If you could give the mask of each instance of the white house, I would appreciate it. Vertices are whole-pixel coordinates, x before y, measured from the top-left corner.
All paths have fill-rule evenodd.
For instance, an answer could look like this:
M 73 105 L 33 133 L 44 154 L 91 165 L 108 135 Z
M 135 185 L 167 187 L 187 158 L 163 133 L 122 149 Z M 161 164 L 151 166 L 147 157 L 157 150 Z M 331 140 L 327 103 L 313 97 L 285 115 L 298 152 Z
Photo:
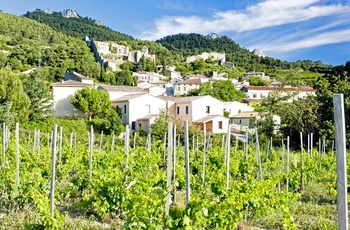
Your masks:
M 71 97 L 74 95 L 77 90 L 80 90 L 86 87 L 91 87 L 94 85 L 72 80 L 66 80 L 68 81 L 64 81 L 56 83 L 51 84 L 51 91 L 53 99 L 53 115 L 57 117 L 63 117 L 67 116 L 71 117 L 82 116 L 85 115 L 80 111 L 74 108 L 74 107 L 70 102 Z
M 251 132 L 253 131 L 249 128 L 254 124 L 251 123 L 255 120 L 257 120 L 262 119 L 258 112 L 243 112 L 239 113 L 230 117 L 230 123 L 233 124 L 233 128 L 237 129 L 241 131 L 247 131 Z M 280 117 L 276 115 L 273 115 L 273 119 L 275 126 L 275 128 L 276 132 L 279 128 L 281 123 Z
M 113 101 L 114 99 L 122 97 L 127 95 L 136 94 L 144 94 L 145 92 L 145 90 L 139 87 L 133 86 L 116 86 L 104 85 L 100 85 L 99 84 L 98 89 L 104 90 L 108 92 L 110 96 L 110 100 Z
M 141 128 L 147 131 L 154 120 L 152 117 L 159 115 L 160 111 L 166 109 L 166 102 L 156 97 L 150 95 L 146 93 L 141 94 L 131 94 L 120 97 L 112 100 L 112 105 L 116 107 L 120 111 L 122 115 L 122 120 L 125 125 L 130 125 L 131 130 L 137 130 Z
M 138 78 L 138 81 L 147 81 L 151 83 L 152 82 L 157 82 L 161 80 L 167 79 L 168 78 L 160 74 L 152 72 L 147 72 L 143 71 L 141 72 L 134 72 L 133 75 L 134 76 Z
M 161 88 L 165 89 L 165 94 L 168 95 L 169 95 L 173 96 L 174 94 L 174 85 L 168 82 L 164 81 L 159 81 L 155 82 L 151 82 L 151 85 L 160 87 Z
M 188 94 L 188 92 L 195 89 L 199 89 L 201 84 L 207 82 L 211 82 L 216 80 L 212 79 L 205 77 L 193 78 L 187 80 L 176 82 L 174 85 L 174 95 L 178 96 L 179 95 Z
M 188 121 L 201 126 L 205 125 L 207 130 L 213 133 L 217 133 L 226 132 L 229 123 L 229 119 L 223 117 L 223 104 L 221 101 L 214 98 L 210 96 L 206 95 L 207 96 L 196 96 L 177 98 L 173 101 L 169 100 L 169 98 L 166 98 L 168 107 L 167 107 L 169 114 L 173 115 L 174 117 L 182 120 L 183 121 Z
M 155 121 L 155 120 L 158 116 L 160 114 L 150 114 L 152 115 L 147 115 L 143 117 L 138 119 L 137 121 L 138 121 L 139 128 L 141 128 L 148 133 L 152 132 L 151 131 L 151 126 Z
M 240 90 L 245 93 L 247 99 L 254 99 L 261 100 L 265 97 L 268 97 L 269 93 L 271 92 L 280 90 L 278 87 L 255 86 L 243 86 Z M 289 102 L 305 97 L 309 95 L 316 95 L 316 91 L 312 88 L 308 87 L 301 88 L 289 87 L 281 88 L 281 96 L 289 95 L 293 96 L 287 101 Z
M 146 89 L 152 86 L 153 85 L 146 81 L 138 81 L 137 86 L 138 87 L 144 89 Z
M 86 87 L 94 87 L 93 79 L 90 78 L 73 71 L 69 71 L 65 73 L 64 80 L 60 82 L 54 83 L 50 85 L 53 99 L 53 115 L 57 117 L 72 116 L 83 116 L 82 112 L 74 108 L 74 107 L 70 102 L 71 97 L 74 95 L 77 90 L 80 90 Z
M 176 71 L 176 67 L 174 66 L 166 66 L 166 70 L 170 75 L 171 80 L 173 78 L 181 78 L 181 73 Z M 157 65 L 157 72 L 159 73 L 163 73 L 163 65 Z
M 233 117 L 232 116 L 242 112 L 253 112 L 254 110 L 254 108 L 250 106 L 247 105 L 247 104 L 234 101 L 229 101 L 231 102 L 223 102 L 223 106 L 225 111 L 229 113 L 229 117 Z
M 229 124 L 229 119 L 220 115 L 209 115 L 205 117 L 204 117 L 193 122 L 193 124 L 195 124 L 199 126 L 204 129 L 205 126 L 206 131 L 210 131 L 212 133 L 223 133 L 226 131 Z
M 239 130 L 242 130 L 242 127 L 250 127 L 252 124 L 252 120 L 254 119 L 258 119 L 259 114 L 260 113 L 252 111 L 254 112 L 241 112 L 236 114 L 232 116 L 230 116 L 230 120 L 231 124 L 237 125 L 240 126 Z M 245 128 L 244 129 L 245 131 Z
M 150 95 L 155 96 L 161 96 L 166 94 L 166 89 L 162 87 L 155 85 L 151 85 L 151 86 L 145 89 L 145 91 L 149 93 Z
M 149 93 L 154 96 L 169 95 L 171 95 L 171 97 L 174 93 L 174 89 L 172 84 L 168 82 L 163 81 L 151 82 L 152 83 L 145 81 L 138 81 L 138 87 L 144 89 L 144 91 Z

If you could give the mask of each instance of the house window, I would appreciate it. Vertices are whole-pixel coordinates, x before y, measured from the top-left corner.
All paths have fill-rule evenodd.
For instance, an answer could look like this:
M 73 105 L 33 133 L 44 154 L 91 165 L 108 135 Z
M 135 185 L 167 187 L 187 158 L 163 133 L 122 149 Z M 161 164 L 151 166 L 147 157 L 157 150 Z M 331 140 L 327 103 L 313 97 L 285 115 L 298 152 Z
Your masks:
M 210 114 L 210 106 L 206 106 L 206 113 L 209 114 Z
M 180 91 L 180 87 L 178 87 L 178 91 Z
M 219 121 L 218 124 L 218 128 L 221 129 L 222 129 L 222 121 Z
M 255 92 L 253 95 L 253 98 L 256 98 L 257 96 L 257 94 Z
M 187 106 L 185 107 L 186 111 L 186 115 L 187 114 L 189 113 L 189 106 Z
M 239 123 L 240 124 L 242 124 L 242 120 L 240 118 Z
M 180 108 L 179 110 L 179 106 L 177 106 L 176 109 L 176 113 L 179 114 Z
M 123 110 L 125 115 L 127 113 L 126 110 L 127 106 L 125 105 L 123 105 Z
M 238 113 L 241 113 L 243 111 L 239 110 L 238 109 Z
M 139 125 L 140 129 L 142 126 L 142 124 L 140 122 Z
M 184 87 L 184 91 L 186 91 L 186 87 Z
M 134 120 L 132 123 L 132 130 L 135 130 L 136 128 L 136 122 Z

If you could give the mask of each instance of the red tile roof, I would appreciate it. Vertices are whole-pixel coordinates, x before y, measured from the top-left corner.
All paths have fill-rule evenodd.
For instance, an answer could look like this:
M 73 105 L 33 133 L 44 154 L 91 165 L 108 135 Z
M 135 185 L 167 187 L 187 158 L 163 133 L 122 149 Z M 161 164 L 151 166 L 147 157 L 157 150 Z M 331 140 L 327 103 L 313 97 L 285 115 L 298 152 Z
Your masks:
M 303 87 L 299 88 L 295 87 L 286 87 L 281 89 L 283 90 L 281 91 L 291 91 L 312 92 L 316 92 L 316 90 L 310 87 Z M 241 88 L 246 88 L 248 90 L 266 90 L 270 91 L 274 90 L 278 90 L 280 88 L 275 87 L 263 86 L 244 86 Z

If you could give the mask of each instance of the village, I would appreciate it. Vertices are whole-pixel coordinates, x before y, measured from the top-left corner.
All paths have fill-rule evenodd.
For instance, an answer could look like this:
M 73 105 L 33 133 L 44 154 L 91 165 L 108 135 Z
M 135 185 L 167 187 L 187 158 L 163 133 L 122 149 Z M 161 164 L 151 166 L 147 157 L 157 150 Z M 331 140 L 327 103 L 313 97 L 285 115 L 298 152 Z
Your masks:
M 316 90 L 309 87 L 298 88 L 289 86 L 281 87 L 281 82 L 271 79 L 262 72 L 247 72 L 241 82 L 236 79 L 228 79 L 224 73 L 219 74 L 215 72 L 209 77 L 201 74 L 184 76 L 177 72 L 174 66 L 166 66 L 170 78 L 161 74 L 163 66 L 157 66 L 159 73 L 142 71 L 133 73 L 133 77 L 137 77 L 137 86 L 120 86 L 95 83 L 93 79 L 73 71 L 66 71 L 63 81 L 51 84 L 51 88 L 53 100 L 53 115 L 57 117 L 79 117 L 85 115 L 80 111 L 74 108 L 70 101 L 75 92 L 86 87 L 93 87 L 108 92 L 113 106 L 121 111 L 122 120 L 124 125 L 129 125 L 132 132 L 141 129 L 149 133 L 152 124 L 162 111 L 173 117 L 199 126 L 213 133 L 223 133 L 227 131 L 227 127 L 231 123 L 232 133 L 238 135 L 242 132 L 250 131 L 250 119 L 260 119 L 260 114 L 254 111 L 254 107 L 249 105 L 259 103 L 273 91 L 279 90 L 294 95 L 288 99 L 289 102 L 311 95 L 315 95 Z M 99 42 L 85 38 L 87 45 L 91 47 L 98 61 L 103 65 L 109 66 L 115 70 L 117 62 L 122 63 L 124 59 L 133 62 L 138 62 L 141 57 L 145 55 L 155 60 L 155 55 L 148 55 L 148 48 L 144 47 L 142 51 L 129 51 L 128 47 L 108 42 Z M 211 84 L 216 81 L 231 81 L 237 90 L 241 91 L 246 95 L 242 102 L 233 101 L 223 102 L 209 95 L 187 96 L 191 90 L 199 89 L 201 84 L 209 82 Z M 211 52 L 186 58 L 187 63 L 200 58 L 205 59 L 210 57 L 233 68 L 233 64 L 225 62 L 225 54 Z M 250 86 L 248 79 L 253 76 L 270 82 L 269 86 Z M 274 114 L 273 119 L 278 130 L 280 123 L 280 117 Z

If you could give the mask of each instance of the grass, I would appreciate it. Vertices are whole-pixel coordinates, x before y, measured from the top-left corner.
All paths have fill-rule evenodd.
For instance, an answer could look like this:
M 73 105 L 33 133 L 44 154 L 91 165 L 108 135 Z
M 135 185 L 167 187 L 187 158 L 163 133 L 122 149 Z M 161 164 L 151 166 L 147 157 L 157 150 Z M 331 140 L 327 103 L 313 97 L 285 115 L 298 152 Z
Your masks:
M 64 217 L 65 221 L 62 228 L 65 229 L 94 230 L 117 229 L 123 229 L 123 224 L 120 220 L 116 218 L 112 218 L 105 220 L 99 220 L 91 214 L 90 216 L 78 214 L 71 210 L 71 211 L 60 212 Z M 40 221 L 40 216 L 37 212 L 34 207 L 28 205 L 18 211 L 6 214 L 4 213 L 0 213 L 0 229 L 15 229 L 19 230 L 23 229 L 43 229 L 43 226 L 39 225 Z M 60 209 L 63 207 L 57 207 Z

